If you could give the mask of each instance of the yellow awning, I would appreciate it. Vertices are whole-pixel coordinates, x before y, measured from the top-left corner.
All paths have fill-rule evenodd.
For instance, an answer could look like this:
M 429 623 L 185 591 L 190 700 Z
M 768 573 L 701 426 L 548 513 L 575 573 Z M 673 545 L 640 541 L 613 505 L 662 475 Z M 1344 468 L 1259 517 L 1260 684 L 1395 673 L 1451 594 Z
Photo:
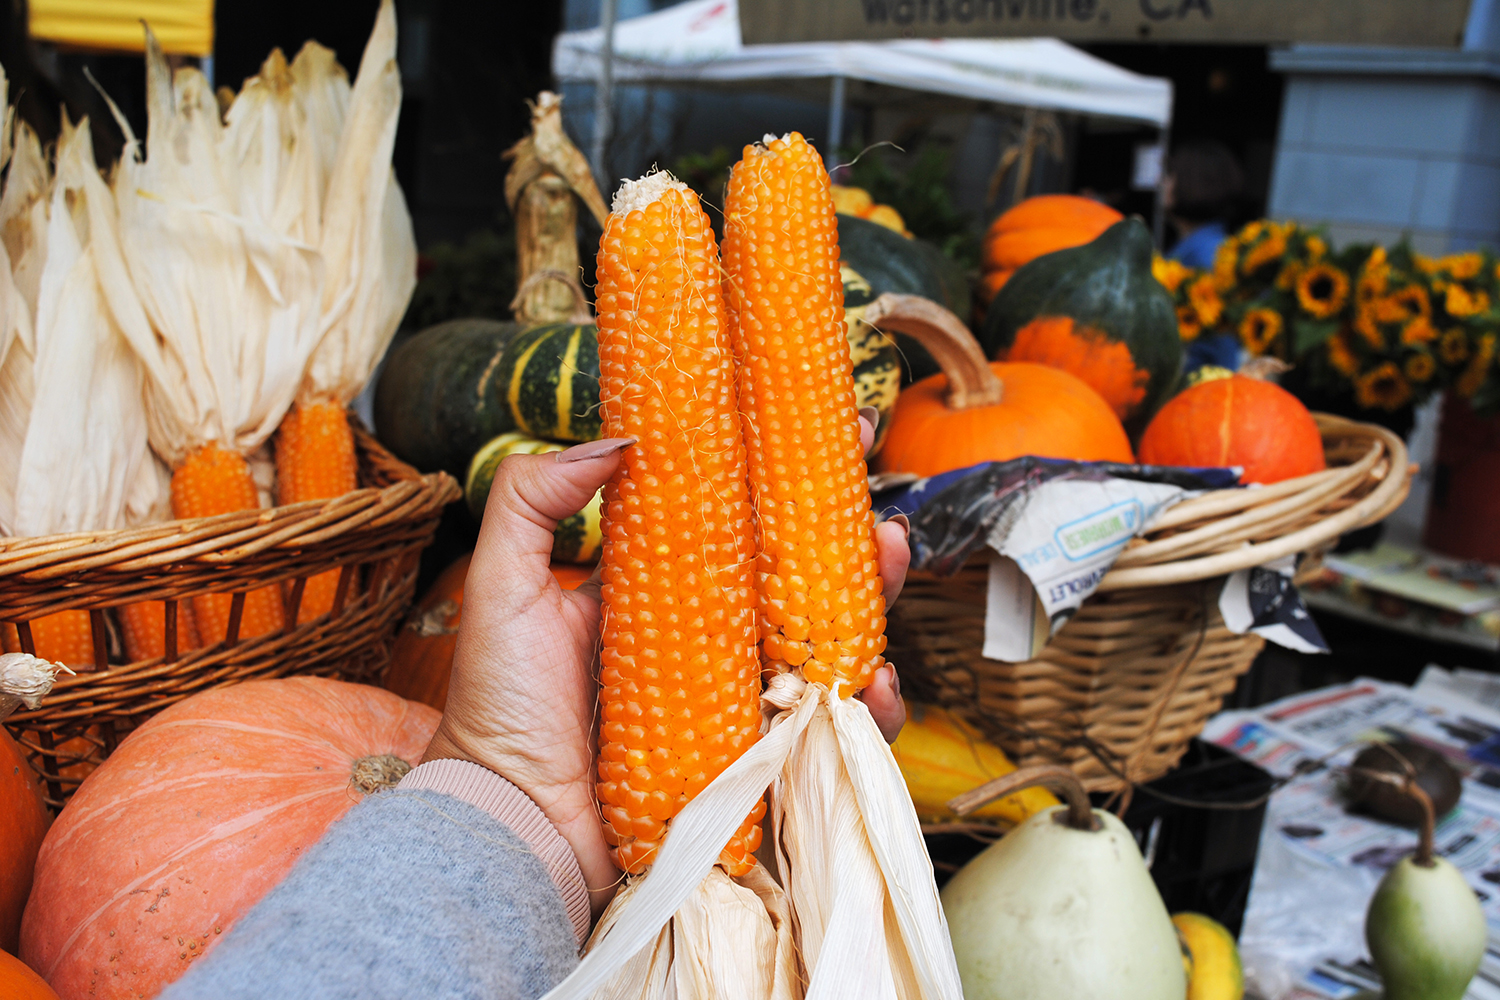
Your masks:
M 144 36 L 141 21 L 147 22 L 167 53 L 203 56 L 213 54 L 214 0 L 29 0 L 29 29 L 31 37 L 68 45 L 107 50 L 144 51 Z

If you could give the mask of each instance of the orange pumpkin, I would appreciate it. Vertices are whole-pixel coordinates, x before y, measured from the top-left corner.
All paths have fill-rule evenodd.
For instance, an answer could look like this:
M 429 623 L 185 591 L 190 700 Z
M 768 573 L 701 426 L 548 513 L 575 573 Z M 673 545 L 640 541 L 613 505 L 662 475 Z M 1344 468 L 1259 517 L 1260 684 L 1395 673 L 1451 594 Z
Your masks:
M 10 952 L 17 951 L 22 913 L 30 890 L 36 857 L 50 822 L 50 817 L 44 801 L 42 785 L 20 747 L 4 729 L 0 727 L 0 949 Z M 1 988 L 0 996 L 9 996 Z
M 393 644 L 392 661 L 383 686 L 400 696 L 442 710 L 446 702 L 463 601 L 463 590 L 472 555 L 466 555 L 448 567 L 425 594 Z M 552 574 L 565 591 L 575 589 L 592 576 L 595 567 L 553 562 L 550 567 Z
M 469 553 L 446 568 L 419 601 L 393 643 L 391 664 L 385 677 L 384 687 L 404 698 L 419 702 L 441 711 L 446 703 L 451 669 L 461 617 L 464 584 L 472 557 Z
M 7 1000 L 58 1000 L 58 996 L 39 975 L 18 958 L 4 951 L 0 951 L 0 996 Z
M 247 682 L 198 694 L 160 712 L 128 737 L 74 796 L 43 842 L 22 927 L 20 956 L 66 1000 L 152 997 L 214 946 L 222 933 L 284 877 L 300 855 L 365 794 L 390 786 L 421 758 L 441 715 L 375 687 L 319 678 L 303 677 Z
M 1029 455 L 1087 461 L 1133 462 L 1131 447 L 1119 420 L 1101 397 L 1080 379 L 1061 370 L 1032 363 L 987 362 L 960 320 L 938 304 L 917 297 L 885 294 L 866 310 L 865 320 L 881 330 L 902 332 L 917 338 L 944 370 L 905 389 L 899 397 L 885 447 L 876 459 L 880 471 L 933 475 L 987 461 L 1002 461 Z
M 1318 471 L 1326 467 L 1321 435 L 1311 414 L 1295 396 L 1273 383 L 1239 375 L 1199 383 L 1177 395 L 1154 416 L 1139 444 L 1139 459 L 1144 464 L 1201 467 L 1243 466 L 1242 482 L 1268 484 Z
M 986 232 L 983 247 L 983 267 L 986 272 L 1000 271 L 1011 272 L 1039 256 L 1059 250 L 1089 243 L 1124 216 L 1106 205 L 1088 198 L 1061 194 L 1036 196 L 1022 201 L 995 219 Z M 986 303 L 998 289 L 986 280 L 982 293 Z

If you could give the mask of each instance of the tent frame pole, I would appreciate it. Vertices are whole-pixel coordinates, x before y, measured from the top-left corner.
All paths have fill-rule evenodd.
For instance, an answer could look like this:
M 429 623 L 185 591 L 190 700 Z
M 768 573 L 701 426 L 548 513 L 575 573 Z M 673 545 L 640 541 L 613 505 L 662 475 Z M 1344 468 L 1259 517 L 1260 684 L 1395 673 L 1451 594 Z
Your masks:
M 837 167 L 837 150 L 842 141 L 846 111 L 847 78 L 841 75 L 831 77 L 828 123 L 828 133 L 824 152 L 825 166 L 831 176 Z
M 606 168 L 606 151 L 612 129 L 614 36 L 617 10 L 617 0 L 602 0 L 600 25 L 603 36 L 600 54 L 599 74 L 595 84 L 594 125 L 591 146 L 590 164 L 602 190 L 609 191 L 613 189 Z
M 1159 135 L 1161 154 L 1161 163 L 1158 175 L 1154 198 L 1154 207 L 1152 223 L 1153 238 L 1158 253 L 1165 253 L 1166 206 L 1164 200 L 1164 192 L 1167 173 L 1168 156 L 1170 147 L 1170 124 L 1162 126 Z

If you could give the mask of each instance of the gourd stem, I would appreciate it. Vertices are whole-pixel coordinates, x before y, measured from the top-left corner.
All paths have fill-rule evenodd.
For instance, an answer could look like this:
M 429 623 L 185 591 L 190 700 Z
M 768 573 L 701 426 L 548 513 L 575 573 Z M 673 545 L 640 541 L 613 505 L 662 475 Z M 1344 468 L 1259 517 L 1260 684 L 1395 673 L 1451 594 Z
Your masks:
M 1046 785 L 1061 794 L 1067 803 L 1067 812 L 1058 814 L 1058 820 L 1077 830 L 1092 831 L 1101 828 L 1082 783 L 1069 768 L 1054 764 L 1026 767 L 986 783 L 949 801 L 946 805 L 961 817 L 995 800 L 1009 796 L 1038 785 Z
M 1350 771 L 1370 780 L 1379 781 L 1393 786 L 1417 801 L 1422 810 L 1422 818 L 1418 827 L 1419 842 L 1413 857 L 1414 863 L 1424 868 L 1431 868 L 1434 864 L 1435 840 L 1435 808 L 1430 796 L 1415 779 L 1414 773 L 1402 774 L 1365 768 L 1350 768 Z
M 558 281 L 567 285 L 573 294 L 574 308 L 567 321 L 576 324 L 590 324 L 594 322 L 594 315 L 579 281 L 576 276 L 557 270 L 544 269 L 532 273 L 522 282 L 509 306 L 514 311 L 519 309 L 532 288 L 545 281 Z
M 950 409 L 959 410 L 1000 404 L 1004 395 L 1003 384 L 991 368 L 977 342 L 963 322 L 950 311 L 937 303 L 919 296 L 884 292 L 868 306 L 862 316 L 863 321 L 881 330 L 904 333 L 916 339 L 935 359 L 948 380 L 946 404 Z

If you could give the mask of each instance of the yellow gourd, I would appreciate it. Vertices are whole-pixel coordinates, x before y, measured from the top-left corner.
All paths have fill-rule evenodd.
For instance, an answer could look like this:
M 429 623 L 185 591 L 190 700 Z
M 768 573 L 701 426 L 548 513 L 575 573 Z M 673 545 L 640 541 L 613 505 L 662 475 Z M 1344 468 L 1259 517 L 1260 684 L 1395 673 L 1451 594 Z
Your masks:
M 907 701 L 908 721 L 892 748 L 919 816 L 925 822 L 955 818 L 946 802 L 992 779 L 1011 773 L 1017 769 L 1000 748 L 988 742 L 970 725 L 942 708 Z M 1043 810 L 1059 804 L 1058 799 L 1044 788 L 1029 788 L 970 813 L 977 818 L 1001 819 L 1014 825 Z
M 1224 926 L 1204 915 L 1190 912 L 1173 915 L 1172 920 L 1185 954 L 1185 961 L 1190 963 L 1187 1000 L 1242 1000 L 1244 993 L 1244 978 L 1236 941 Z

